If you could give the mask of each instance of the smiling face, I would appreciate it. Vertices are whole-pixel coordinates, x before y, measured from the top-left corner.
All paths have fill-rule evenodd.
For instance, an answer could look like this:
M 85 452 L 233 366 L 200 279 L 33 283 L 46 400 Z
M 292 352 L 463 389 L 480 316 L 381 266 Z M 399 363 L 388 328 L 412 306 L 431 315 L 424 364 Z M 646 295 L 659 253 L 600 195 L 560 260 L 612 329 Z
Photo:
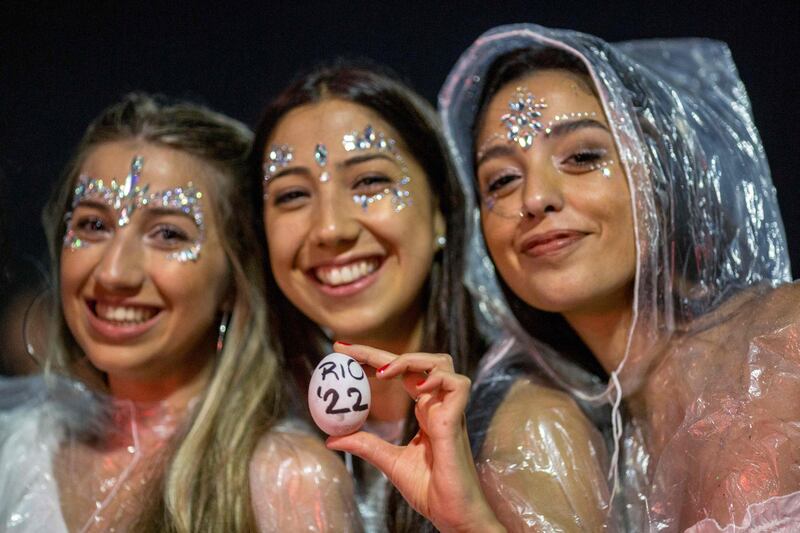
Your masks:
M 266 146 L 264 217 L 272 272 L 279 286 L 289 300 L 314 322 L 333 331 L 335 337 L 347 340 L 375 340 L 407 335 L 422 315 L 422 289 L 428 277 L 436 249 L 436 235 L 443 234 L 444 225 L 424 171 L 408 151 L 400 135 L 376 113 L 361 105 L 334 99 L 295 108 L 283 117 L 273 132 Z
M 207 186 L 210 173 L 200 159 L 176 150 L 132 141 L 117 141 L 99 145 L 90 152 L 81 168 L 76 194 L 60 259 L 61 300 L 65 319 L 75 339 L 93 365 L 109 375 L 109 380 L 163 380 L 180 382 L 195 375 L 215 353 L 216 322 L 229 286 L 228 262 L 220 245 L 217 222 L 211 209 L 212 193 Z M 134 173 L 136 157 L 141 157 L 138 181 L 124 178 Z
M 481 213 L 483 232 L 491 255 L 502 277 L 518 297 L 537 309 L 562 313 L 568 318 L 571 313 L 594 313 L 629 307 L 635 270 L 635 254 L 633 222 L 627 181 L 600 102 L 582 77 L 563 70 L 543 70 L 507 84 L 491 98 L 475 143 L 478 186 L 482 198 Z

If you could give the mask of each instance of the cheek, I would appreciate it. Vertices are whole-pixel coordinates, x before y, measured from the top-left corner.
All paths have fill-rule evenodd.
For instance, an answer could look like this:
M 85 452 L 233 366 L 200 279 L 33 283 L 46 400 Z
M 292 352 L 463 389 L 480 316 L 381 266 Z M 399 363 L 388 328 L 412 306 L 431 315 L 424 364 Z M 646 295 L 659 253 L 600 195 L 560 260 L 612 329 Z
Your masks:
M 274 275 L 277 277 L 281 271 L 290 268 L 293 264 L 296 256 L 306 240 L 308 223 L 305 216 L 292 215 L 272 216 L 265 212 L 264 220 L 269 259 Z
M 513 238 L 516 230 L 517 222 L 499 218 L 495 215 L 482 212 L 481 215 L 483 235 L 490 254 L 495 263 L 500 267 L 504 267 L 513 262 L 512 258 L 516 256 L 513 246 Z

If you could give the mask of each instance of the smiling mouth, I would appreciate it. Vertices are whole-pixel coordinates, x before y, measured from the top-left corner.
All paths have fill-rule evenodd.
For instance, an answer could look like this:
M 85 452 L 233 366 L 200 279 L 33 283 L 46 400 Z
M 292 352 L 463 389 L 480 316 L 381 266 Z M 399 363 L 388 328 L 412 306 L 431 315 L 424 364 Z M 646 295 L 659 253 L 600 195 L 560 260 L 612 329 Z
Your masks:
M 89 307 L 94 315 L 101 320 L 117 325 L 135 325 L 144 323 L 150 320 L 160 312 L 158 308 L 149 306 L 113 305 L 98 301 L 88 301 Z
M 381 264 L 381 260 L 377 258 L 369 258 L 355 261 L 351 263 L 343 265 L 330 265 L 318 267 L 312 269 L 313 276 L 322 284 L 334 287 L 351 284 L 356 282 L 368 276 L 377 270 Z

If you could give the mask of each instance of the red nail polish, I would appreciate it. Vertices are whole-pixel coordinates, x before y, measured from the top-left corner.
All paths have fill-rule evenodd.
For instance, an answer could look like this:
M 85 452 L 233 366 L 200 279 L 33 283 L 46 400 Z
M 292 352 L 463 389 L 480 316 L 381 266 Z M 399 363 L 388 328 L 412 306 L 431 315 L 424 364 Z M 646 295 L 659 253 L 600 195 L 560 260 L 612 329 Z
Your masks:
M 416 385 L 418 387 L 422 386 L 426 381 L 426 379 L 421 379 L 423 380 L 418 381 Z
M 336 343 L 347 346 L 351 346 L 351 344 L 346 342 L 340 341 L 336 341 Z
M 379 373 L 383 373 L 390 365 L 391 364 L 387 364 L 381 367 L 376 371 Z

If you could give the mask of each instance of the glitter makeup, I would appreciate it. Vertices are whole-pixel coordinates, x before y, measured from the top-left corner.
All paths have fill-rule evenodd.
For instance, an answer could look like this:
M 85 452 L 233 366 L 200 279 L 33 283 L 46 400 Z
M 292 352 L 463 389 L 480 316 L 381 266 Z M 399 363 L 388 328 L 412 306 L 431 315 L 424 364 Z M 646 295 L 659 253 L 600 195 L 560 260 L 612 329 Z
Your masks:
M 284 144 L 282 145 L 272 145 L 267 154 L 267 159 L 263 164 L 263 180 L 264 194 L 266 198 L 266 188 L 268 184 L 274 177 L 276 173 L 290 164 L 294 158 L 293 154 L 294 150 L 291 146 Z
M 154 207 L 177 210 L 189 216 L 199 230 L 198 238 L 187 248 L 169 254 L 168 258 L 180 262 L 197 261 L 205 235 L 204 219 L 200 202 L 202 195 L 190 181 L 186 186 L 153 193 L 148 193 L 149 185 L 140 187 L 138 183 L 144 160 L 141 156 L 135 156 L 132 161 L 130 173 L 120 185 L 113 177 L 107 187 L 103 179 L 81 175 L 73 192 L 71 207 L 64 217 L 67 230 L 63 240 L 63 247 L 72 250 L 81 249 L 91 244 L 80 238 L 76 233 L 72 225 L 73 211 L 85 200 L 98 200 L 109 207 L 117 213 L 117 227 L 122 228 L 127 226 L 136 210 L 150 207 Z
M 500 121 L 507 130 L 506 135 L 508 140 L 517 143 L 522 149 L 526 150 L 532 146 L 535 138 L 544 127 L 539 119 L 543 116 L 540 110 L 548 107 L 544 99 L 536 99 L 532 92 L 523 87 L 517 87 L 508 105 L 509 112 L 500 117 Z
M 344 135 L 342 139 L 342 144 L 346 152 L 374 150 L 391 154 L 400 167 L 403 176 L 397 185 L 390 186 L 377 193 L 369 194 L 353 194 L 353 201 L 366 211 L 370 205 L 387 197 L 391 198 L 392 205 L 395 212 L 399 212 L 411 204 L 410 192 L 405 188 L 410 182 L 409 172 L 404 159 L 397 149 L 395 140 L 387 137 L 384 133 L 373 129 L 371 125 L 367 125 L 362 132 L 354 131 Z

